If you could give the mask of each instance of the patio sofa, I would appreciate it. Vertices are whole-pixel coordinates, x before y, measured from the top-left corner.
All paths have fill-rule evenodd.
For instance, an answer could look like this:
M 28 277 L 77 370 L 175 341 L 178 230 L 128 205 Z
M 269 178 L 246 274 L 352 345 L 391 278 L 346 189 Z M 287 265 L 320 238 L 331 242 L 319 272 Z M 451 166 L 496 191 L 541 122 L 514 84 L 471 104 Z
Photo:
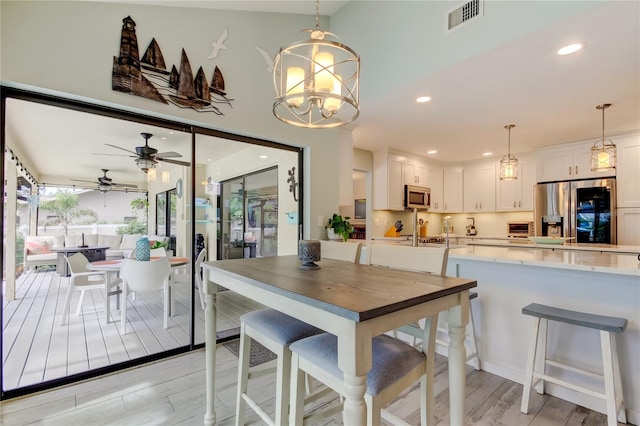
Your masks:
M 70 234 L 64 235 L 43 236 L 26 236 L 24 250 L 24 265 L 25 269 L 48 265 L 55 265 L 57 261 L 57 253 L 51 250 L 52 248 L 73 247 L 77 247 L 82 244 L 82 234 Z M 105 251 L 106 259 L 117 259 L 130 256 L 131 251 L 135 250 L 136 241 L 143 235 L 141 234 L 109 235 L 99 234 L 88 234 L 84 233 L 84 244 L 90 246 L 106 246 L 111 247 Z M 148 237 L 151 242 L 158 241 L 166 244 L 170 238 L 163 236 L 157 236 L 153 235 Z

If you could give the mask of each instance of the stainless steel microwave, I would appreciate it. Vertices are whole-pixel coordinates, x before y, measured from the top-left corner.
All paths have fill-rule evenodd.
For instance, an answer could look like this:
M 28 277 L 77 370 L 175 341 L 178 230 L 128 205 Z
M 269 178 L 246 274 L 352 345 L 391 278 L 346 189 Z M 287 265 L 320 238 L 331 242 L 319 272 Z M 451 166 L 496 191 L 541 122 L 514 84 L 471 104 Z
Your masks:
M 414 209 L 428 209 L 430 206 L 430 188 L 418 186 L 410 185 L 405 185 L 405 195 L 404 193 L 405 208 Z

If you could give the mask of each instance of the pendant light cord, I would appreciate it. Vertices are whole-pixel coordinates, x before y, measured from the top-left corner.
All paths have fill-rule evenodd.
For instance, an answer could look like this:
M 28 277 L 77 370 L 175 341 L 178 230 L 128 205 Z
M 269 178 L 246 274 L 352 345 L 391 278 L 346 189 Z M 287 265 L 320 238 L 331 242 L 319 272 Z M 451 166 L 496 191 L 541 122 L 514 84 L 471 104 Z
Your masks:
M 315 3 L 315 18 L 316 24 L 315 29 L 318 30 L 320 29 L 319 24 L 319 0 L 316 0 Z

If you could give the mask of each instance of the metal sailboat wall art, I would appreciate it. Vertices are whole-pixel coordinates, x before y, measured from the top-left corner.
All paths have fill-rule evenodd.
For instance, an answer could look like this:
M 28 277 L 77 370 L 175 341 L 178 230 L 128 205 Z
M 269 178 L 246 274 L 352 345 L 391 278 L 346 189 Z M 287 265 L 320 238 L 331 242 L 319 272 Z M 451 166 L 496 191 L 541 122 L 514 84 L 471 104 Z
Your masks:
M 224 76 L 217 65 L 214 70 L 211 85 L 207 81 L 204 69 L 200 66 L 194 78 L 190 62 L 185 49 L 182 49 L 179 69 L 173 64 L 170 71 L 167 70 L 166 63 L 158 42 L 153 37 L 141 59 L 139 54 L 134 20 L 129 16 L 124 19 L 121 33 L 120 56 L 113 58 L 112 89 L 184 108 L 190 108 L 199 112 L 212 112 L 218 115 L 224 115 L 217 105 L 225 104 L 230 107 L 233 100 L 228 98 L 225 91 Z

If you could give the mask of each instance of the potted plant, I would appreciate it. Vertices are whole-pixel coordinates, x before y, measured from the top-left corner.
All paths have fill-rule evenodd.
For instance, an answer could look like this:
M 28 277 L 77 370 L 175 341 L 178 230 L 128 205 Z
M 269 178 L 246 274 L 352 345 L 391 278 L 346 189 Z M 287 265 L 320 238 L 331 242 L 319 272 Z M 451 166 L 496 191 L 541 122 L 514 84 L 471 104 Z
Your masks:
M 334 213 L 331 218 L 329 218 L 326 226 L 329 239 L 338 239 L 342 238 L 346 242 L 353 231 L 353 226 L 347 221 L 351 218 L 345 216 L 344 218 L 340 215 Z

